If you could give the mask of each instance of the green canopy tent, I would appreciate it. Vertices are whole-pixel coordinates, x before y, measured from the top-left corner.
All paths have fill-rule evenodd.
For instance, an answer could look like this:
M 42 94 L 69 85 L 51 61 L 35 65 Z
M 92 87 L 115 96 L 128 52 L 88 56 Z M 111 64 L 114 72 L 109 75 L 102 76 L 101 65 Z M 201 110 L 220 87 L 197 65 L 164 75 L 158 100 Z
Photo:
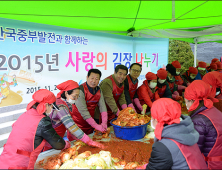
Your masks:
M 154 37 L 169 38 L 185 41 L 196 44 L 213 41 L 216 42 L 222 42 L 222 36 L 221 32 L 222 28 L 222 13 L 221 9 L 222 5 L 222 1 L 177 1 L 173 0 L 171 1 L 0 1 L 0 5 L 1 9 L 0 13 L 0 17 L 5 18 L 44 24 L 80 29 L 91 30 L 128 36 L 152 38 Z

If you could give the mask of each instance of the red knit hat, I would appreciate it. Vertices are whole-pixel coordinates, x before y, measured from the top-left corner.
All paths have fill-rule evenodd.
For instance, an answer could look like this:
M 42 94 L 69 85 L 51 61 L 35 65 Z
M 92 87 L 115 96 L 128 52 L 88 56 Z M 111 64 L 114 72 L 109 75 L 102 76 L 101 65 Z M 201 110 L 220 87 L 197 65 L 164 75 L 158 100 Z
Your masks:
M 171 64 L 176 68 L 181 68 L 181 65 L 177 59 L 175 62 L 174 60 Z
M 153 72 L 148 72 L 145 77 L 146 77 L 146 80 L 156 80 L 157 78 L 156 74 L 152 73 Z
M 192 74 L 198 74 L 198 72 L 197 68 L 193 67 L 189 67 L 189 72 Z
M 68 91 L 74 89 L 79 88 L 79 87 L 78 83 L 72 80 L 67 80 L 69 81 L 66 81 L 58 85 L 57 84 L 57 88 L 61 91 L 57 94 L 57 98 L 61 98 L 61 94 L 65 91 Z
M 157 76 L 161 79 L 166 79 L 167 75 L 167 71 L 165 69 L 161 68 L 157 71 Z
M 221 70 L 222 68 L 222 63 L 221 62 L 217 62 L 215 63 L 217 66 L 217 70 Z
M 179 103 L 169 98 L 161 98 L 153 102 L 153 104 L 151 108 L 151 114 L 152 118 L 157 120 L 158 122 L 157 124 L 154 132 L 157 139 L 161 140 L 162 132 L 163 129 L 165 124 L 171 125 L 172 124 L 179 124 L 180 122 L 181 111 L 181 107 Z
M 217 70 L 217 64 L 215 63 L 211 63 L 210 66 L 211 69 L 216 70 Z
M 50 104 L 54 103 L 56 100 L 56 98 L 54 94 L 50 91 L 46 89 L 41 89 L 37 91 L 32 95 L 33 101 L 32 101 L 28 104 L 26 109 L 28 110 L 32 108 L 32 107 L 35 103 L 39 103 L 36 109 L 39 114 L 43 114 L 46 110 L 45 104 L 47 103 Z
M 217 63 L 215 62 L 219 61 L 219 59 L 215 58 L 213 59 L 212 59 L 211 63 Z
M 210 85 L 201 80 L 194 80 L 185 90 L 184 97 L 188 100 L 194 100 L 194 102 L 190 108 L 189 107 L 189 111 L 192 111 L 196 109 L 199 105 L 199 101 L 202 100 L 204 101 L 204 106 L 208 108 L 212 108 L 213 106 L 213 102 L 209 99 L 208 98 L 211 92 L 211 90 Z
M 201 62 L 198 63 L 198 67 L 205 68 L 206 68 L 206 63 L 201 61 Z

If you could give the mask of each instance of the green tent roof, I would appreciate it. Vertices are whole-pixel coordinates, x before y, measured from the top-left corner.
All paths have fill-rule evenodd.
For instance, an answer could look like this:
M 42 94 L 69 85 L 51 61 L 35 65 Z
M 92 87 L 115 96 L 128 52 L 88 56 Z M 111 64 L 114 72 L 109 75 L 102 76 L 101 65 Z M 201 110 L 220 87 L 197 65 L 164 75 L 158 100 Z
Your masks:
M 207 41 L 221 41 L 220 28 L 218 28 L 222 22 L 222 1 L 176 1 L 171 1 L 0 1 L 1 10 L 0 11 L 0 17 L 5 18 L 44 24 L 80 29 L 100 31 L 105 32 L 123 35 L 133 35 L 131 36 L 145 37 L 148 35 L 152 37 L 164 37 L 178 39 L 194 43 L 194 38 L 196 37 L 198 42 L 199 43 Z M 135 27 L 135 31 L 127 34 L 127 30 L 132 27 Z M 192 33 L 192 36 L 187 32 L 199 32 L 197 36 Z M 204 39 L 204 36 L 210 36 L 213 35 L 214 39 L 210 38 Z M 162 30 L 169 32 L 171 34 L 163 34 Z M 215 28 L 215 25 L 217 29 L 212 31 L 207 31 L 210 29 Z M 182 32 L 176 32 L 175 36 L 174 30 L 179 30 Z M 198 37 L 202 37 L 201 41 L 198 41 Z M 154 29 L 157 34 L 151 33 Z

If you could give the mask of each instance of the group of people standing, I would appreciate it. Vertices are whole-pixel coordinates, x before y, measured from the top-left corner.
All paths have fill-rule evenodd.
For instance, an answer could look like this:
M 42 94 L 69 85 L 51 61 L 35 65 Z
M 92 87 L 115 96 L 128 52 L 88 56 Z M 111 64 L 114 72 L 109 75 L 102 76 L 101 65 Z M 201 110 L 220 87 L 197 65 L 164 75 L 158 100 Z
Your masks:
M 200 125 L 198 119 L 204 120 L 199 115 L 206 117 L 207 127 L 215 128 L 214 135 L 214 140 L 210 143 L 211 150 L 216 144 L 219 136 L 222 131 L 218 132 L 219 126 L 215 126 L 214 121 L 215 117 L 207 117 L 211 112 L 216 110 L 217 116 L 222 113 L 213 107 L 213 102 L 217 103 L 219 101 L 215 97 L 220 98 L 222 86 L 221 73 L 215 70 L 215 64 L 213 64 L 208 73 L 206 66 L 201 61 L 197 68 L 191 67 L 184 74 L 180 75 L 181 65 L 177 60 L 166 66 L 166 70 L 161 68 L 155 74 L 149 71 L 146 75 L 142 85 L 138 88 L 138 78 L 142 70 L 142 65 L 138 63 L 131 64 L 130 69 L 123 65 L 119 65 L 115 67 L 114 73 L 99 83 L 102 75 L 101 71 L 97 69 L 92 69 L 88 71 L 85 83 L 79 86 L 77 82 L 69 80 L 56 86 L 60 91 L 56 96 L 51 92 L 45 89 L 40 89 L 32 95 L 33 100 L 28 104 L 26 112 L 20 116 L 18 120 L 13 125 L 13 129 L 8 139 L 0 158 L 0 169 L 21 169 L 33 168 L 36 160 L 41 151 L 45 151 L 52 148 L 60 150 L 70 147 L 70 143 L 63 140 L 66 130 L 69 141 L 76 140 L 80 140 L 89 145 L 96 147 L 105 148 L 102 144 L 94 141 L 87 136 L 92 133 L 95 129 L 104 133 L 110 125 L 110 121 L 118 116 L 119 112 L 124 108 L 131 107 L 139 114 L 143 109 L 141 105 L 148 104 L 147 112 L 151 110 L 151 124 L 155 129 L 156 139 L 160 141 L 155 142 L 149 163 L 145 168 L 151 169 L 154 168 L 161 169 L 188 167 L 189 162 L 182 153 L 180 146 L 176 151 L 174 146 L 179 146 L 182 140 L 182 146 L 191 146 L 195 152 L 198 148 L 193 146 L 202 139 L 202 142 L 207 142 L 211 133 L 206 136 L 207 140 L 199 137 L 197 132 L 206 134 L 206 132 L 199 132 L 195 125 Z M 181 109 L 178 101 L 182 99 L 182 95 L 185 90 L 185 98 L 188 109 L 192 112 L 191 118 L 188 116 L 181 116 Z M 171 160 L 162 160 L 163 156 L 156 155 L 157 152 L 161 152 L 165 154 L 170 153 L 173 157 L 166 157 Z M 212 156 L 209 157 L 209 152 L 214 156 L 209 150 L 204 149 L 200 151 L 205 155 L 206 161 L 210 160 Z M 175 164 L 175 159 L 181 158 L 184 162 Z M 177 152 L 179 148 L 181 152 L 179 157 L 171 152 Z M 161 160 L 155 163 L 155 155 Z M 175 130 L 176 124 L 178 124 L 180 131 Z M 184 136 L 179 134 L 181 133 L 188 133 Z M 172 136 L 178 136 L 174 140 Z M 168 138 L 173 139 L 170 143 Z M 204 79 L 195 81 L 195 79 Z M 187 138 L 190 139 L 187 144 Z M 171 136 L 167 136 L 170 132 Z M 202 143 L 198 146 L 206 144 Z

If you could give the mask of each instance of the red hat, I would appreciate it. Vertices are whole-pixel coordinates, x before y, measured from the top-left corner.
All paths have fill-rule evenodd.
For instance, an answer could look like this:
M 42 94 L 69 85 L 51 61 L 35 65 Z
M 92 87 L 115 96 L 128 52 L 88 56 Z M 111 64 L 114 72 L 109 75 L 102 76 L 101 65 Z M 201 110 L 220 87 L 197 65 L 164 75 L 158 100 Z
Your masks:
M 217 70 L 217 64 L 215 63 L 211 63 L 210 66 L 211 69 L 216 70 Z
M 157 124 L 154 132 L 157 139 L 161 140 L 162 131 L 164 127 L 164 124 L 166 124 L 170 125 L 175 123 L 179 124 L 180 122 L 181 111 L 181 107 L 179 103 L 169 98 L 161 98 L 153 102 L 153 104 L 151 108 L 151 115 L 153 119 L 157 119 L 158 123 Z
M 37 91 L 32 95 L 33 101 L 32 101 L 28 104 L 26 109 L 28 110 L 32 108 L 32 107 L 35 103 L 39 103 L 36 109 L 39 114 L 43 114 L 46 110 L 45 104 L 47 103 L 50 104 L 54 103 L 56 100 L 56 98 L 54 94 L 50 91 L 46 89 L 41 89 Z
M 65 91 L 68 91 L 74 89 L 79 88 L 79 87 L 78 83 L 72 80 L 67 80 L 69 81 L 66 81 L 58 85 L 57 84 L 57 88 L 61 91 L 57 94 L 57 98 L 61 98 L 61 94 Z
M 161 79 L 166 79 L 167 75 L 167 71 L 165 69 L 161 68 L 157 71 L 157 76 Z
M 174 60 L 171 64 L 176 68 L 181 68 L 181 65 L 177 59 L 175 62 Z
M 145 77 L 146 77 L 146 80 L 156 80 L 157 78 L 156 74 L 152 73 L 153 72 L 148 72 Z
M 198 72 L 197 68 L 193 67 L 189 67 L 189 72 L 192 74 L 198 74 Z
M 221 62 L 217 62 L 215 63 L 217 66 L 217 70 L 221 70 L 222 68 L 222 63 Z
M 219 61 L 219 59 L 215 58 L 213 59 L 212 59 L 211 63 L 217 63 L 215 62 Z
M 213 103 L 210 99 L 206 99 L 209 97 L 211 90 L 210 85 L 201 80 L 194 80 L 185 90 L 184 97 L 188 100 L 194 100 L 194 102 L 190 108 L 189 107 L 189 111 L 192 111 L 196 109 L 199 105 L 199 101 L 202 100 L 204 101 L 204 106 L 208 108 L 212 108 L 213 107 Z
M 206 68 L 206 63 L 201 61 L 201 62 L 198 63 L 198 67 L 205 68 Z

